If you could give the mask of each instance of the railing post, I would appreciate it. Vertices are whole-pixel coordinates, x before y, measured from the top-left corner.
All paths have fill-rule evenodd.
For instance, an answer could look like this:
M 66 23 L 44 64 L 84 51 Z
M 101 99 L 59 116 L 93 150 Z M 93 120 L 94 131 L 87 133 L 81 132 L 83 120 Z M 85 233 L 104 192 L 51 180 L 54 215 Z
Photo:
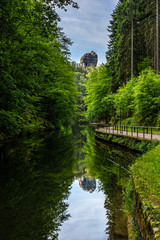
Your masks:
M 98 131 L 102 130 L 102 131 L 111 133 L 111 131 L 114 135 L 115 133 L 119 134 L 123 134 L 122 135 L 124 134 L 136 137 L 137 135 L 137 139 L 139 136 L 139 130 L 140 132 L 140 137 L 142 136 L 143 140 L 144 139 L 149 135 L 151 140 L 153 140 L 153 127 L 143 126 L 122 126 L 114 125 L 110 126 L 112 125 L 102 124 L 104 125 L 100 124 L 97 124 L 97 128 L 96 129 L 100 130 Z M 160 129 L 160 128 L 156 128 L 159 129 Z

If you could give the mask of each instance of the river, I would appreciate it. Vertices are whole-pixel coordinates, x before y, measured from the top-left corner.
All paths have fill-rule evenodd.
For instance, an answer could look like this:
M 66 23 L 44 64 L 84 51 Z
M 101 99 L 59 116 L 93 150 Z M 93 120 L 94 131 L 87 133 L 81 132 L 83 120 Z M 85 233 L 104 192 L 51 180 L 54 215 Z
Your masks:
M 18 138 L 4 142 L 0 144 L 0 239 L 7 240 L 49 240 L 53 239 L 62 240 L 114 240 L 127 239 L 127 220 L 122 209 L 122 189 L 129 177 L 128 169 L 137 156 L 133 153 L 127 150 L 96 141 L 94 135 L 94 130 L 90 128 L 68 128 L 55 133 L 48 133 L 37 136 Z

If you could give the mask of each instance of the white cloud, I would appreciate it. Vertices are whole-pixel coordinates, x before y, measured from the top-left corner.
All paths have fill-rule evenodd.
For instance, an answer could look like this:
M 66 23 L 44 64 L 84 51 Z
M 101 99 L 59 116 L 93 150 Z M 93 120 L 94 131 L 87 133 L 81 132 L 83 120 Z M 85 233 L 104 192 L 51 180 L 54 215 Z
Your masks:
M 66 12 L 59 11 L 62 20 L 59 26 L 63 27 L 66 34 L 74 43 L 73 47 L 71 47 L 71 52 L 73 60 L 77 61 L 78 57 L 80 59 L 81 55 L 77 56 L 79 55 L 82 49 L 83 55 L 87 49 L 93 50 L 99 55 L 99 60 L 105 62 L 105 53 L 107 49 L 107 43 L 108 39 L 107 26 L 109 25 L 110 15 L 112 12 L 118 1 L 119 0 L 77 0 L 76 2 L 79 4 L 80 8 L 79 10 L 68 7 L 68 11 Z
M 80 188 L 78 180 L 77 180 L 73 183 L 72 187 L 71 194 L 68 200 L 69 206 L 68 211 L 71 215 L 67 222 L 65 222 L 61 228 L 61 232 L 59 234 L 59 239 L 66 239 L 73 240 L 77 239 L 79 240 L 90 239 L 94 240 L 101 239 L 105 239 L 108 237 L 106 233 L 105 234 L 106 224 L 108 221 L 106 214 L 106 209 L 104 208 L 104 204 L 106 197 L 103 192 L 97 192 L 96 190 L 92 193 L 87 192 Z

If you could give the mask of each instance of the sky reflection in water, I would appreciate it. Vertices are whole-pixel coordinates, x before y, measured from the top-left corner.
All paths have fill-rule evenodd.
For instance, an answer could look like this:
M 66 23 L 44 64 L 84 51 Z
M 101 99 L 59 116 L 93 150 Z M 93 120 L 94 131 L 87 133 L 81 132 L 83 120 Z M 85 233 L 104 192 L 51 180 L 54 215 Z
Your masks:
M 85 139 L 83 145 L 81 141 L 77 143 L 78 149 L 75 150 L 75 141 L 72 135 L 64 132 L 51 135 L 42 138 L 38 137 L 11 142 L 0 146 L 0 231 L 0 239 L 7 240 L 42 240 L 46 239 L 51 240 L 107 240 L 107 239 L 116 240 L 127 239 L 127 223 L 122 211 L 122 200 L 121 195 L 122 189 L 121 185 L 128 179 L 128 173 L 118 165 L 106 160 L 111 156 L 119 164 L 125 167 L 131 163 L 132 155 L 128 152 L 112 148 L 107 145 L 103 146 L 94 143 L 95 136 L 90 140 L 90 135 Z M 83 139 L 79 135 L 77 139 Z M 96 183 L 93 178 L 98 179 Z M 74 180 L 74 176 L 79 180 Z
M 106 211 L 104 207 L 105 198 L 106 198 L 102 191 L 99 192 L 98 193 L 96 189 L 95 191 L 91 193 L 83 190 L 79 185 L 79 181 L 75 180 L 72 186 L 71 194 L 68 200 L 69 205 L 68 212 L 71 216 L 68 221 L 65 222 L 61 228 L 61 230 L 59 234 L 59 240 L 69 239 L 70 240 L 86 240 L 90 239 L 95 240 L 103 240 L 108 239 L 108 238 L 105 232 L 106 226 Z

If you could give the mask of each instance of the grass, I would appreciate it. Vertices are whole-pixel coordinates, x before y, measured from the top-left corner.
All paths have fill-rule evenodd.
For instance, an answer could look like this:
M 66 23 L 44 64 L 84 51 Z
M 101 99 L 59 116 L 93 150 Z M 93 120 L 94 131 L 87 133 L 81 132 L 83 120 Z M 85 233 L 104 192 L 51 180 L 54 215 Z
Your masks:
M 146 206 L 150 213 L 154 215 L 155 220 L 159 227 L 160 227 L 160 145 L 158 145 L 158 146 L 144 154 L 140 157 L 138 159 L 134 164 L 131 169 L 136 191 L 137 191 L 141 198 L 144 206 Z
M 135 189 L 138 194 L 141 201 L 143 205 L 143 209 L 146 213 L 146 216 L 150 217 L 151 221 L 152 229 L 158 229 L 157 235 L 160 240 L 160 146 L 158 140 L 151 141 L 147 141 L 140 139 L 134 139 L 130 137 L 110 135 L 105 133 L 97 132 L 97 135 L 103 139 L 117 143 L 126 146 L 130 147 L 130 148 L 139 150 L 144 154 L 137 158 L 136 162 L 132 165 L 131 170 L 133 180 L 134 184 L 134 187 L 130 181 L 129 181 L 128 185 L 125 190 L 124 197 L 125 206 L 124 207 L 128 212 L 132 212 L 133 205 L 132 204 L 132 196 L 133 188 L 135 187 Z
M 136 229 L 133 220 L 132 222 L 133 212 L 133 203 L 132 198 L 134 194 L 136 201 L 137 210 L 139 215 L 139 223 L 143 230 L 150 235 L 154 234 L 154 239 L 160 239 L 160 144 L 154 148 L 140 156 L 132 166 L 131 168 L 132 176 L 129 180 L 126 188 L 123 195 L 124 203 L 124 209 L 129 217 L 130 221 L 129 222 L 129 239 L 136 239 Z M 143 229 L 145 223 L 145 230 Z
M 139 182 L 139 188 L 141 185 L 141 189 L 143 187 L 148 190 L 151 195 L 155 195 L 156 194 L 159 198 L 160 200 L 160 145 L 158 145 L 158 146 L 140 157 L 132 167 L 132 170 L 133 174 Z

